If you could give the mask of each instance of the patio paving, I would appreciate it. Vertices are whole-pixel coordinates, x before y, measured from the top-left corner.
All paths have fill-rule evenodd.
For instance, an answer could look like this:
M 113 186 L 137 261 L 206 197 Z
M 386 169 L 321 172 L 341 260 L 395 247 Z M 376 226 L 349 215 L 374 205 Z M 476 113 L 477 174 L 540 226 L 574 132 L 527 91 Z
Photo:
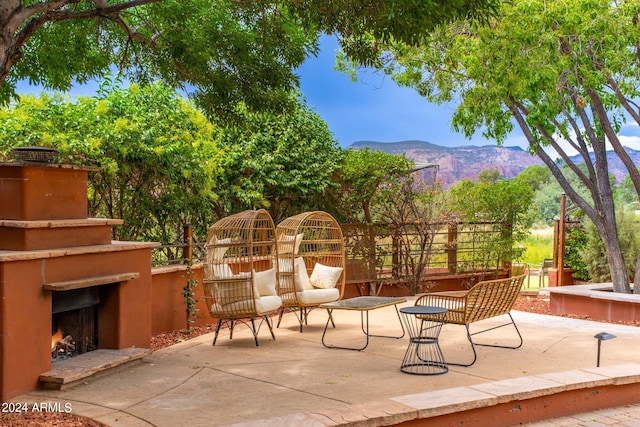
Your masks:
M 11 400 L 30 403 L 57 402 L 70 405 L 74 414 L 86 416 L 112 426 L 143 427 L 153 426 L 292 425 L 331 425 L 346 414 L 373 416 L 381 412 L 390 419 L 402 420 L 401 408 L 423 395 L 443 396 L 469 400 L 463 394 L 498 393 L 495 389 L 513 387 L 515 392 L 523 392 L 563 378 L 570 378 L 573 384 L 585 384 L 616 372 L 640 376 L 640 328 L 513 311 L 513 315 L 524 339 L 524 345 L 518 350 L 478 347 L 478 361 L 471 367 L 450 366 L 448 374 L 433 376 L 409 375 L 399 371 L 409 338 L 398 339 L 373 337 L 363 352 L 326 348 L 320 343 L 327 311 L 314 309 L 302 334 L 298 330 L 298 322 L 291 313 L 285 316 L 272 341 L 265 324 L 259 335 L 260 345 L 256 348 L 252 335 L 244 325 L 237 326 L 231 341 L 227 330 L 221 331 L 216 346 L 211 346 L 213 334 L 204 335 L 152 353 L 139 364 L 122 368 L 102 377 L 87 380 L 73 388 L 61 391 L 39 390 Z M 440 337 L 440 345 L 448 361 L 468 361 L 471 357 L 463 326 L 444 325 Z M 363 342 L 359 312 L 340 310 L 333 313 L 337 329 L 329 329 L 330 338 L 354 345 Z M 369 318 L 371 334 L 395 335 L 400 327 L 393 306 L 372 311 Z M 508 326 L 479 336 L 484 342 L 499 338 L 501 342 L 516 342 L 515 333 Z M 618 337 L 602 343 L 601 368 L 596 370 L 597 342 L 593 335 L 604 331 Z M 504 322 L 492 319 L 485 322 L 486 327 Z M 413 305 L 414 298 L 410 299 L 399 307 Z

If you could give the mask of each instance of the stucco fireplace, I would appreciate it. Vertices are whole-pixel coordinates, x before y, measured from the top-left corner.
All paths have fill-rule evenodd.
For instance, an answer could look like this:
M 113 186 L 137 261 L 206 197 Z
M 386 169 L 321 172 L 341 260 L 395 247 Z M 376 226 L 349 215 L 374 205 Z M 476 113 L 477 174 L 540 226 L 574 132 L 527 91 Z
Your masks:
M 149 348 L 151 336 L 151 248 L 156 244 L 147 242 L 124 242 L 111 240 L 112 227 L 121 224 L 122 220 L 87 218 L 87 188 L 88 168 L 54 164 L 15 163 L 0 163 L 0 399 L 5 400 L 40 387 L 40 376 L 52 369 L 52 344 L 58 323 L 82 324 L 71 339 L 78 354 L 104 349 Z

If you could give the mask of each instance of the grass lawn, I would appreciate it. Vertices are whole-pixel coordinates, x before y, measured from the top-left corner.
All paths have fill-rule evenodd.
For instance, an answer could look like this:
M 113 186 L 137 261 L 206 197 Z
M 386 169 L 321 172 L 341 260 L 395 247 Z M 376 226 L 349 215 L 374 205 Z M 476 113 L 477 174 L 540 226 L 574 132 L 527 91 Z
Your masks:
M 540 287 L 548 287 L 548 276 L 545 276 L 541 282 L 538 275 L 539 268 L 544 258 L 553 258 L 553 227 L 531 229 L 531 234 L 521 243 L 526 249 L 521 262 L 526 263 L 529 267 L 532 274 L 524 280 L 523 289 L 537 289 Z

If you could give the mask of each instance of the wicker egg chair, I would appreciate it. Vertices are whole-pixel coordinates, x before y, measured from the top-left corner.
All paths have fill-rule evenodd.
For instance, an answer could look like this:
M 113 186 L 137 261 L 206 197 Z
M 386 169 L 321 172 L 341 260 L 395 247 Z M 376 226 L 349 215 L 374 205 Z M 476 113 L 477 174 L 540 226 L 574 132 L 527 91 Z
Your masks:
M 330 214 L 320 211 L 302 213 L 285 219 L 276 228 L 277 249 L 279 260 L 280 283 L 279 294 L 283 302 L 278 321 L 278 327 L 286 309 L 295 313 L 300 324 L 300 333 L 306 323 L 309 312 L 320 304 L 340 300 L 344 294 L 345 282 L 345 254 L 343 234 L 339 224 Z
M 256 346 L 258 346 L 258 333 L 263 321 L 267 323 L 273 339 L 275 339 L 270 315 L 277 313 L 283 303 L 278 294 L 278 274 L 275 238 L 275 228 L 272 218 L 266 210 L 249 210 L 223 218 L 210 227 L 207 238 L 203 285 L 206 303 L 212 317 L 218 319 L 213 344 L 215 346 L 219 331 L 223 323 L 229 326 L 231 339 L 234 327 L 238 322 L 249 326 L 253 333 Z M 261 319 L 257 326 L 255 320 Z

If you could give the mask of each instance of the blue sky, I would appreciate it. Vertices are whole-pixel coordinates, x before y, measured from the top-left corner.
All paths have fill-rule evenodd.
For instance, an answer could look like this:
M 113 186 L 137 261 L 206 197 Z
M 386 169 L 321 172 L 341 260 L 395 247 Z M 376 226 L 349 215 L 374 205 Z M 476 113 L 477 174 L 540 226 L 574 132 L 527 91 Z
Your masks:
M 441 146 L 484 145 L 495 145 L 496 141 L 484 139 L 479 132 L 468 140 L 463 134 L 452 131 L 451 122 L 454 106 L 430 104 L 413 90 L 399 86 L 387 76 L 370 72 L 363 74 L 358 82 L 352 82 L 349 76 L 334 70 L 336 50 L 339 46 L 335 38 L 326 36 L 321 39 L 321 50 L 318 57 L 308 59 L 298 71 L 301 78 L 301 89 L 311 107 L 324 119 L 342 147 L 347 147 L 354 142 L 364 140 L 383 142 L 393 142 L 407 140 L 424 140 Z M 623 145 L 640 151 L 640 127 L 630 118 L 618 133 Z M 514 126 L 514 130 L 507 138 L 503 146 L 519 146 L 524 148 L 528 145 L 521 131 Z M 577 153 L 572 149 L 563 144 L 569 155 Z
M 348 75 L 334 70 L 336 52 L 338 45 L 336 38 L 326 36 L 321 39 L 321 50 L 318 57 L 308 59 L 298 70 L 301 81 L 301 89 L 309 105 L 324 119 L 342 147 L 347 147 L 354 142 L 365 140 L 384 142 L 394 142 L 406 140 L 422 140 L 444 146 L 477 145 L 495 145 L 495 141 L 486 140 L 479 133 L 471 141 L 462 134 L 453 131 L 450 123 L 453 112 L 453 106 L 431 104 L 411 89 L 399 86 L 388 76 L 373 71 L 362 73 L 358 82 L 353 82 Z M 509 141 L 505 145 L 518 145 L 515 139 Z

